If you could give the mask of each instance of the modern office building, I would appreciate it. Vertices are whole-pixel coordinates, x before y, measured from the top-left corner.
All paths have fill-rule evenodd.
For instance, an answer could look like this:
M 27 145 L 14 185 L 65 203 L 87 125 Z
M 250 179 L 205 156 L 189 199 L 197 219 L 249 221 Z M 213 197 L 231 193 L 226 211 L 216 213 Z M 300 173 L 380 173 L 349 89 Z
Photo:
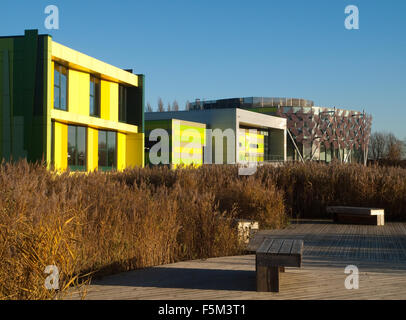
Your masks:
M 68 169 L 83 171 L 121 169 L 134 166 L 144 166 L 144 77 L 116 67 L 74 50 L 56 42 L 48 35 L 38 35 L 38 30 L 26 30 L 24 36 L 12 36 L 0 37 L 0 158 L 17 160 L 23 157 L 32 162 L 45 161 L 49 167 L 58 170 Z
M 262 118 L 264 114 L 280 117 L 287 119 L 288 138 L 287 149 L 287 160 L 313 160 L 329 162 L 333 159 L 337 159 L 343 162 L 361 162 L 366 163 L 368 151 L 368 147 L 372 121 L 372 117 L 364 112 L 348 110 L 341 108 L 315 106 L 313 101 L 304 99 L 286 98 L 247 97 L 249 98 L 238 98 L 203 101 L 197 100 L 189 105 L 191 114 L 197 110 L 216 110 L 240 108 L 252 111 L 257 113 L 257 118 Z
M 186 165 L 194 165 L 198 166 L 203 164 L 203 149 L 206 144 L 206 125 L 201 123 L 170 118 L 165 119 L 145 121 L 145 137 L 147 137 L 145 144 L 146 149 L 145 154 L 145 163 L 150 165 L 159 164 L 170 164 L 175 167 L 181 164 Z M 159 157 L 153 158 L 150 153 L 154 152 L 154 146 L 158 141 L 158 134 L 161 147 L 159 151 Z M 152 132 L 157 129 L 161 131 L 155 131 L 157 135 L 156 139 L 152 138 Z
M 260 163 L 268 161 L 275 161 L 282 162 L 286 160 L 287 154 L 287 120 L 279 117 L 264 115 L 259 116 L 254 112 L 237 108 L 226 108 L 222 109 L 215 109 L 184 111 L 160 112 L 149 112 L 145 114 L 146 128 L 146 145 L 151 147 L 157 142 L 151 141 L 151 129 L 168 128 L 167 123 L 184 122 L 190 125 L 184 129 L 189 129 L 200 124 L 201 128 L 206 128 L 205 138 L 200 131 L 200 146 L 193 137 L 199 135 L 188 132 L 182 135 L 180 131 L 172 135 L 172 139 L 182 139 L 183 143 L 194 143 L 195 148 L 192 152 L 203 155 L 203 163 Z M 199 156 L 194 163 L 199 165 L 202 160 Z M 171 152 L 177 153 L 178 149 L 171 148 Z M 184 154 L 189 158 L 187 150 Z

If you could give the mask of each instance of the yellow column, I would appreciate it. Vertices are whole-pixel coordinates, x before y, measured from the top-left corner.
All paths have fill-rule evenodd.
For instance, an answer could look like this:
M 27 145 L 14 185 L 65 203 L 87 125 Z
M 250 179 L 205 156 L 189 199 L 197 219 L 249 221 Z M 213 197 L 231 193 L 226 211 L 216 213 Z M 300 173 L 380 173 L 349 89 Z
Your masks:
M 127 135 L 126 144 L 126 166 L 129 167 L 144 167 L 144 133 L 138 133 L 134 134 L 129 134 Z
M 70 69 L 69 68 L 68 82 L 69 86 L 68 95 L 68 108 L 69 112 L 82 115 L 89 116 L 90 96 L 90 74 L 86 73 Z
M 63 171 L 67 169 L 68 165 L 68 160 L 67 162 L 68 156 L 67 152 L 68 146 L 68 126 L 59 122 L 55 122 L 54 140 L 54 153 L 55 169 Z
M 122 133 L 119 132 L 117 135 L 117 170 L 121 171 L 125 169 L 126 167 L 126 134 Z
M 94 171 L 98 169 L 98 130 L 93 128 L 88 127 L 87 130 L 87 169 L 90 173 L 90 171 Z

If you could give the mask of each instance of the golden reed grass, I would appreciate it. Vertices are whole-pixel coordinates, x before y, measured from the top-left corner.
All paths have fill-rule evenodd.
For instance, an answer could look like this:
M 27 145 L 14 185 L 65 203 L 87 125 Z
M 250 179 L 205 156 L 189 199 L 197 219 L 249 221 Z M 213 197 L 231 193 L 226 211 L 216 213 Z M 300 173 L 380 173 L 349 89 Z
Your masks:
M 123 172 L 79 174 L 54 174 L 38 164 L 29 164 L 24 161 L 14 164 L 2 163 L 0 169 L 0 299 L 61 299 L 71 286 L 77 286 L 90 280 L 90 276 L 98 276 L 184 260 L 230 255 L 241 253 L 242 249 L 232 219 L 236 217 L 257 219 L 275 227 L 282 227 L 286 222 L 282 197 L 275 188 L 268 191 L 253 178 L 240 178 L 235 168 L 227 167 L 206 167 L 199 169 L 188 169 L 170 170 L 166 168 L 136 169 Z M 56 265 L 60 271 L 59 290 L 47 290 L 43 284 L 47 276 L 44 272 L 46 265 Z M 234 202 L 230 195 L 235 194 Z
M 333 205 L 374 207 L 385 209 L 385 219 L 391 221 L 406 221 L 406 169 L 398 167 L 370 165 L 366 167 L 359 164 L 341 164 L 337 162 L 328 165 L 312 162 L 314 163 L 292 163 L 276 168 L 268 166 L 258 169 L 257 179 L 261 181 L 273 181 L 284 194 L 286 212 L 293 217 L 308 218 L 332 218 L 326 212 L 326 206 Z

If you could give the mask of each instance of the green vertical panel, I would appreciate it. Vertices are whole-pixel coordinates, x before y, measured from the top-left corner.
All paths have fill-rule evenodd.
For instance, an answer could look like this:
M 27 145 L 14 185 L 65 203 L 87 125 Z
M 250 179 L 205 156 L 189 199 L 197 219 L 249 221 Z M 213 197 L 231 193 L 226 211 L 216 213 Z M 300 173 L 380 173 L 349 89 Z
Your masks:
M 47 57 L 46 43 L 47 37 L 43 36 L 39 36 L 37 44 L 37 58 L 35 62 L 34 90 L 33 113 L 33 124 L 31 136 L 32 138 L 30 146 L 28 148 L 31 160 L 49 160 L 50 154 L 47 154 L 47 99 L 47 81 L 46 72 L 48 64 Z
M 138 126 L 139 132 L 144 132 L 144 121 L 145 89 L 144 83 L 145 81 L 145 75 L 138 75 L 138 87 L 127 87 L 127 123 Z
M 19 37 L 14 39 L 14 53 L 15 57 L 14 61 L 13 98 L 13 137 L 12 141 L 13 157 L 15 160 L 26 157 L 30 161 L 40 161 L 44 155 L 46 143 L 46 136 L 44 126 L 48 125 L 44 117 L 44 109 L 46 110 L 45 98 L 46 84 L 44 81 L 44 72 L 45 68 L 44 53 L 46 48 L 44 36 L 38 37 L 38 30 L 26 30 L 24 37 Z
M 9 160 L 11 152 L 11 138 L 10 134 L 11 128 L 10 118 L 11 116 L 10 93 L 10 88 L 9 81 L 10 77 L 9 58 L 9 54 L 8 50 L 3 50 L 1 58 L 1 81 L 0 85 L 1 95 L 1 102 L 0 111 L 2 129 L 0 133 L 1 158 L 4 158 L 5 160 Z
M 20 105 L 20 113 L 19 115 L 23 117 L 23 149 L 28 152 L 27 157 L 29 161 L 35 160 L 30 150 L 34 140 L 31 133 L 33 130 L 33 122 L 35 85 L 35 81 L 37 53 L 37 46 L 38 32 L 26 30 L 23 43 L 22 44 L 22 63 L 19 65 L 23 68 L 20 71 L 23 78 L 21 91 L 22 95 L 22 105 Z
M 11 92 L 12 86 L 10 82 L 12 79 L 12 66 L 11 66 L 13 50 L 13 43 L 12 38 L 0 39 L 0 123 L 1 127 L 0 132 L 0 160 L 3 158 L 9 161 L 11 154 L 11 120 L 12 112 L 11 107 L 12 103 L 11 98 Z
M 3 86 L 3 53 L 5 50 L 1 51 L 1 39 L 0 41 L 0 162 L 3 157 L 3 139 L 2 141 L 4 127 L 3 122 L 3 91 L 4 93 Z
M 44 61 L 43 64 L 43 74 L 42 78 L 43 86 L 43 117 L 43 147 L 45 158 L 49 164 L 51 163 L 52 153 L 52 125 L 50 113 L 51 105 L 54 103 L 50 101 L 51 99 L 50 93 L 48 89 L 52 79 L 51 75 L 52 69 L 51 67 L 52 63 L 51 59 L 52 53 L 52 38 L 49 36 L 44 36 L 43 41 L 42 56 Z
M 29 133 L 32 131 L 32 121 L 34 94 L 33 86 L 34 82 L 36 51 L 32 47 L 36 48 L 36 42 L 31 32 L 26 31 L 25 36 L 14 39 L 14 75 L 13 82 L 14 86 L 13 95 L 14 99 L 13 110 L 13 139 L 12 143 L 13 155 L 13 159 L 17 160 L 28 156 L 27 151 L 27 146 L 29 146 L 31 141 L 31 137 Z
M 138 116 L 140 120 L 139 121 L 139 132 L 144 132 L 145 122 L 144 114 L 145 112 L 145 75 L 141 74 L 138 75 L 138 79 L 139 87 L 138 85 L 139 91 L 139 101 Z

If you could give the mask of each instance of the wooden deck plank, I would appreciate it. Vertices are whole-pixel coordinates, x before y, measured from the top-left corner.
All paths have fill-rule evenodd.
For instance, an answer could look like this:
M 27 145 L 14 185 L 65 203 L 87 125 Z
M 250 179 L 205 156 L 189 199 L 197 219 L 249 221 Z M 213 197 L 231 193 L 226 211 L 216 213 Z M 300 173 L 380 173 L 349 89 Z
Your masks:
M 264 239 L 264 240 L 257 250 L 257 253 L 267 253 L 274 240 L 267 238 L 269 239 Z
M 291 254 L 291 252 L 292 246 L 294 241 L 287 239 L 289 240 L 284 240 L 284 241 L 281 247 L 280 246 L 279 254 Z
M 301 240 L 295 240 L 292 245 L 290 254 L 294 255 L 298 255 L 302 253 L 303 249 L 303 241 Z
M 284 242 L 282 239 L 275 239 L 269 247 L 268 254 L 278 254 Z

